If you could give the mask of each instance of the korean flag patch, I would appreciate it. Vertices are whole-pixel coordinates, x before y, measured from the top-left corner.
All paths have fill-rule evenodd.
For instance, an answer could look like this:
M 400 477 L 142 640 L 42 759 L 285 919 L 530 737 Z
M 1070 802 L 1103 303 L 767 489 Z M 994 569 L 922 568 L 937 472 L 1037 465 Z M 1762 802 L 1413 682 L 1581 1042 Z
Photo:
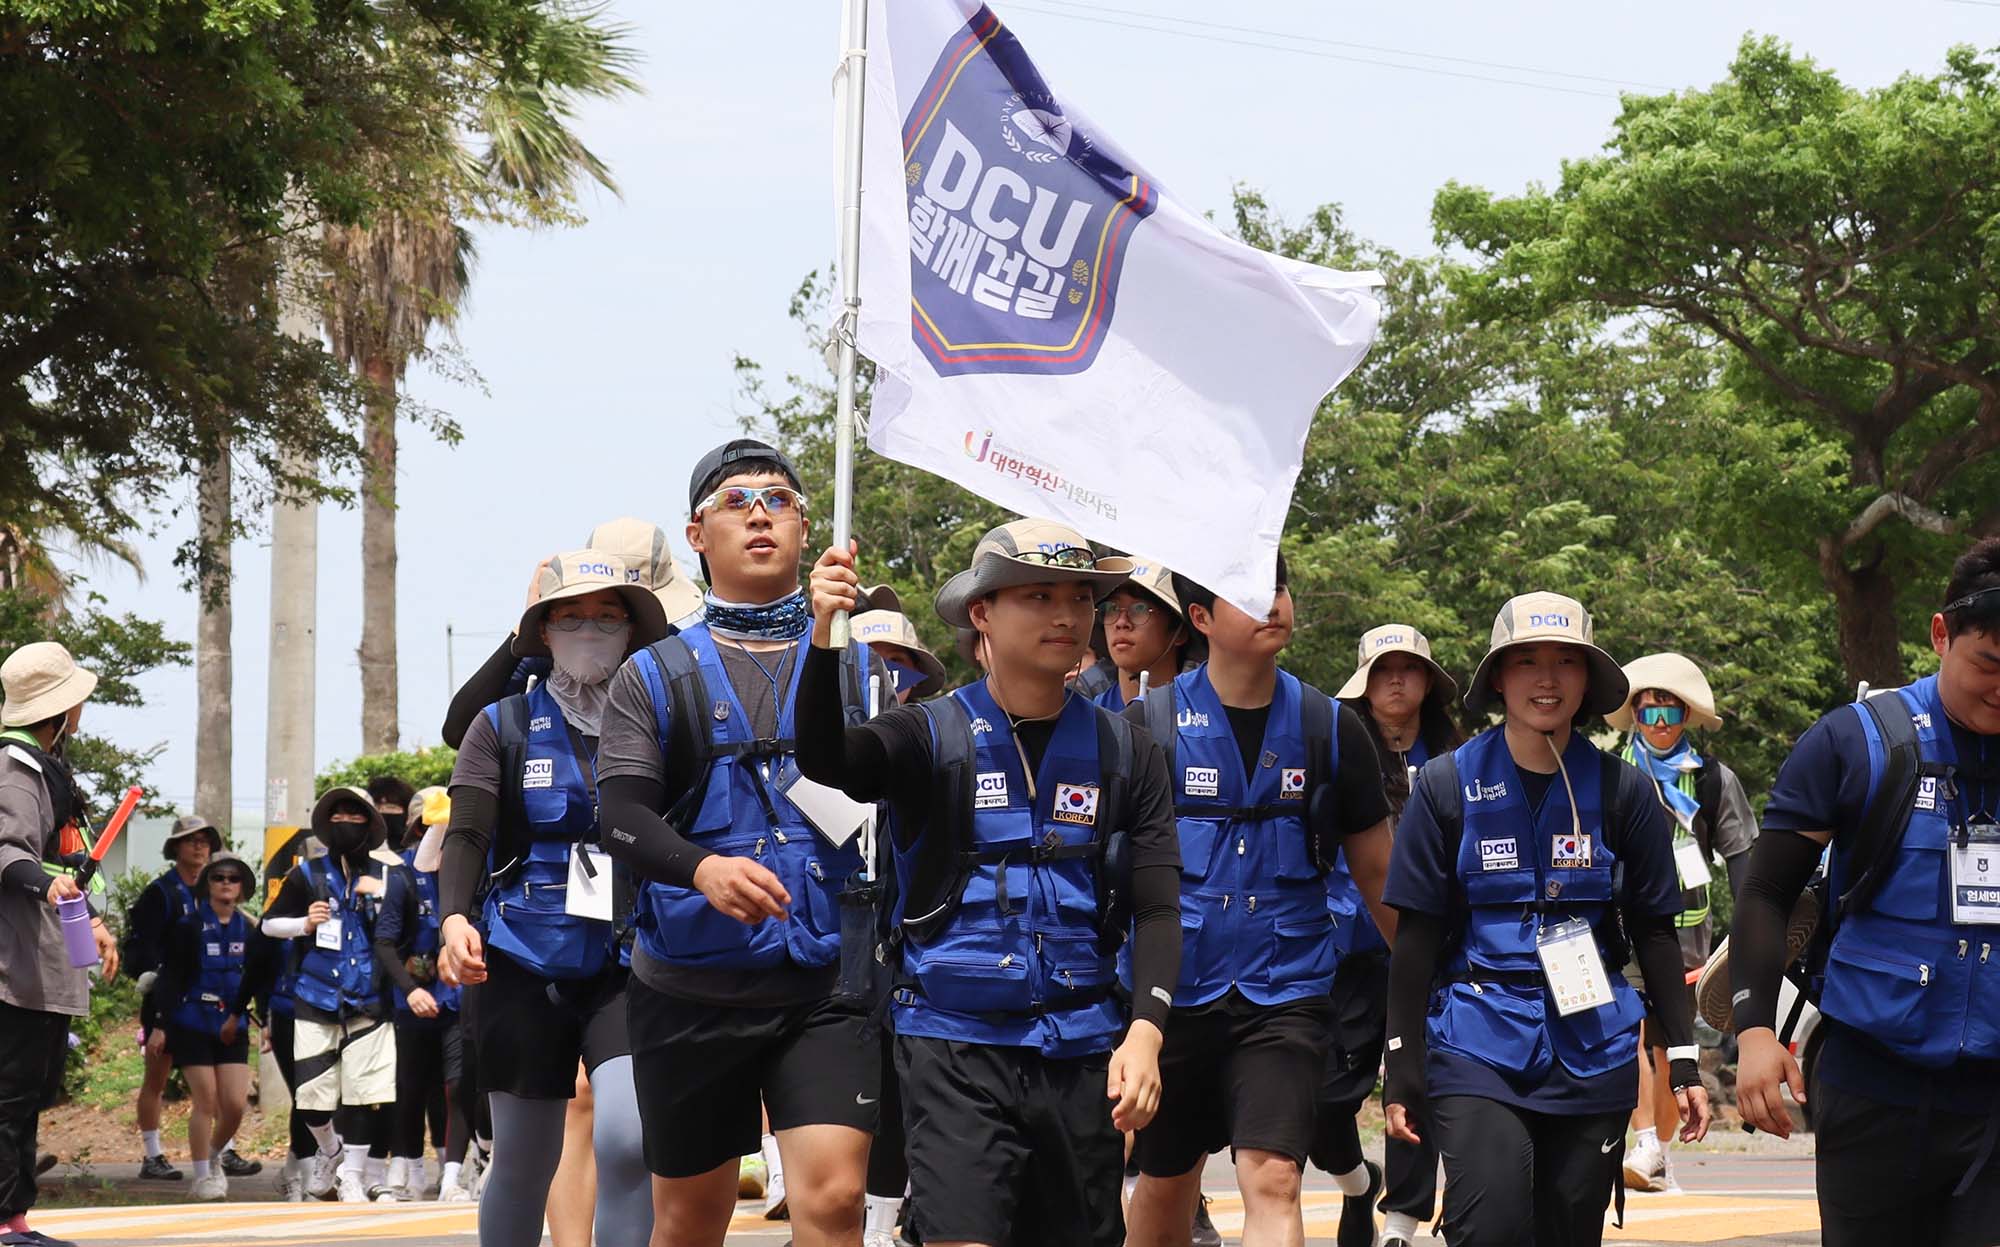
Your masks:
M 1052 815 L 1055 821 L 1093 825 L 1096 819 L 1100 790 L 1096 785 L 1058 784 L 1054 796 Z
M 1592 850 L 1590 837 L 1573 834 L 1556 834 L 1552 839 L 1551 867 L 1559 869 L 1589 869 L 1592 863 Z
M 1302 800 L 1305 794 L 1306 782 L 1306 772 L 1304 768 L 1283 768 L 1281 771 L 1280 798 L 1288 800 Z

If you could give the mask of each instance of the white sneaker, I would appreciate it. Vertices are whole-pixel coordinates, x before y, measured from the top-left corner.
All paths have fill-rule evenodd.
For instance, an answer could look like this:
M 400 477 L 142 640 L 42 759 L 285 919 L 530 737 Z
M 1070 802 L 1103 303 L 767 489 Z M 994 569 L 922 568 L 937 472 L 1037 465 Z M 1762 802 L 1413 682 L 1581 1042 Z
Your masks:
M 416 1194 L 408 1185 L 392 1184 L 378 1184 L 367 1188 L 369 1201 L 375 1203 L 390 1203 L 413 1202 L 417 1199 Z
M 763 1215 L 766 1220 L 787 1220 L 789 1215 L 784 1174 L 780 1166 L 770 1166 Z
M 470 1191 L 457 1182 L 442 1186 L 437 1197 L 437 1202 L 471 1202 L 473 1197 Z
M 887 1231 L 876 1230 L 865 1232 L 862 1247 L 909 1247 L 906 1243 L 894 1233 Z
M 1642 1143 L 1627 1150 L 1622 1165 L 1624 1185 L 1629 1189 L 1637 1191 L 1661 1191 L 1666 1189 L 1664 1177 L 1665 1158 L 1657 1143 Z
M 208 1175 L 195 1179 L 190 1189 L 190 1198 L 196 1201 L 212 1202 L 225 1200 L 227 1196 L 227 1176 L 219 1172 L 211 1171 Z
M 362 1173 L 352 1170 L 343 1170 L 338 1173 L 337 1186 L 337 1197 L 339 1202 L 359 1204 L 371 1202 L 370 1193 Z
M 305 1194 L 316 1199 L 329 1199 L 333 1197 L 338 1180 L 341 1155 L 337 1152 L 332 1154 L 318 1153 L 311 1159 L 304 1189 Z

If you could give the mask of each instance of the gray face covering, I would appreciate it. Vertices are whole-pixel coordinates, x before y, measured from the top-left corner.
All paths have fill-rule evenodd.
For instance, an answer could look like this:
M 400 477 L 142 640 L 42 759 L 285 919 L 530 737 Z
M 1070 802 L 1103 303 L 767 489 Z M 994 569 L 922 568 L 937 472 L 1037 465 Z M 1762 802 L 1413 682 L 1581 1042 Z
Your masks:
M 585 736 L 598 736 L 603 712 L 608 701 L 609 679 L 623 662 L 632 631 L 629 625 L 608 636 L 590 626 L 571 634 L 551 630 L 547 636 L 554 668 L 546 685 L 570 724 Z

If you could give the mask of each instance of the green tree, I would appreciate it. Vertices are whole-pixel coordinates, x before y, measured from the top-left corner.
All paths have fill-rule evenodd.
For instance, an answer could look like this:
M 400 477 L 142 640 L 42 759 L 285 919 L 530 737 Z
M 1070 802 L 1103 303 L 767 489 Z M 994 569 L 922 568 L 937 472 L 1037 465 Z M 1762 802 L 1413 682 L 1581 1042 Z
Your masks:
M 1966 535 L 2000 532 L 2000 255 L 2000 103 L 1992 62 L 1963 47 L 1949 52 L 1943 72 L 1860 92 L 1773 40 L 1745 39 L 1726 79 L 1706 91 L 1626 99 L 1604 155 L 1564 162 L 1559 184 L 1506 197 L 1452 183 L 1439 193 L 1433 215 L 1440 239 L 1472 253 L 1461 283 L 1475 318 L 1528 326 L 1570 308 L 1611 315 L 1628 338 L 1675 325 L 1725 349 L 1715 380 L 1735 397 L 1734 420 L 1757 423 L 1774 463 L 1741 465 L 1702 486 L 1717 489 L 1709 504 L 1734 518 L 1726 535 L 1736 550 L 1762 552 L 1763 588 L 1790 593 L 1811 582 L 1832 596 L 1847 679 L 1900 684 L 1906 668 L 1902 642 L 1937 605 L 1933 589 Z
M 0 657 L 33 641 L 54 640 L 66 646 L 79 664 L 99 676 L 90 706 L 138 707 L 145 703 L 137 679 L 160 667 L 189 665 L 192 651 L 186 643 L 169 640 L 162 625 L 127 614 L 109 614 L 103 596 L 88 591 L 68 611 L 56 612 L 50 598 L 32 590 L 0 588 Z M 135 747 L 92 732 L 92 713 L 88 706 L 78 734 L 68 743 L 66 756 L 99 821 L 109 813 L 128 787 L 137 784 L 154 794 L 145 770 L 164 748 L 164 743 Z M 177 812 L 155 794 L 142 801 L 141 810 L 151 815 Z
M 380 776 L 393 776 L 402 779 L 418 789 L 448 785 L 455 760 L 455 751 L 443 744 L 415 750 L 366 755 L 329 766 L 315 777 L 315 789 L 321 793 L 334 786 L 352 786 L 365 788 L 369 781 Z

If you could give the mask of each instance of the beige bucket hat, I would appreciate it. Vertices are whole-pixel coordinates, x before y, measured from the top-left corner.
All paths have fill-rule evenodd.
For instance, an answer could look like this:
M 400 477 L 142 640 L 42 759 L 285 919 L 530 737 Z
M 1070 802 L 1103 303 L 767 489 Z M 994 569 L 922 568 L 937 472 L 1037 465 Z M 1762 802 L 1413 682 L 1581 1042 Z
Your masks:
M 850 624 L 853 638 L 868 644 L 886 643 L 901 647 L 911 653 L 924 677 L 911 693 L 914 698 L 925 698 L 940 690 L 946 679 L 946 672 L 942 663 L 923 643 L 912 621 L 907 618 L 895 589 L 885 584 L 862 590 Z
M 1067 526 L 1047 519 L 1021 519 L 993 528 L 982 537 L 975 548 L 969 569 L 953 576 L 937 593 L 934 607 L 943 621 L 956 627 L 971 627 L 970 603 L 999 589 L 1017 585 L 1064 581 L 1082 581 L 1091 584 L 1099 601 L 1133 576 L 1135 563 L 1121 556 L 1094 557 L 1085 539 Z M 1079 551 L 1091 561 L 1078 567 L 1046 561 L 1047 557 L 1069 550 Z
M 214 823 L 198 814 L 191 813 L 177 818 L 163 842 L 163 856 L 170 861 L 174 859 L 174 846 L 179 840 L 203 833 L 208 834 L 212 853 L 222 853 L 226 847 L 223 836 Z
M 1627 700 L 1628 686 L 1624 672 L 1609 653 L 1595 645 L 1593 619 L 1578 600 L 1551 592 L 1536 592 L 1509 598 L 1495 617 L 1488 652 L 1477 665 L 1464 702 L 1474 714 L 1486 714 L 1494 695 L 1490 679 L 1497 656 L 1510 647 L 1539 642 L 1557 642 L 1575 645 L 1586 651 L 1589 674 L 1582 712 L 1606 716 Z
M 703 606 L 703 594 L 680 565 L 670 549 L 666 530 L 655 524 L 633 517 L 622 517 L 599 525 L 592 530 L 585 544 L 587 548 L 619 557 L 625 563 L 627 579 L 648 588 L 658 596 L 669 622 L 678 621 L 699 613 Z
M 78 666 L 66 647 L 51 640 L 24 644 L 0 663 L 0 690 L 4 690 L 4 705 L 0 705 L 0 727 L 26 727 L 64 713 L 87 701 L 97 684 L 98 676 Z
M 625 562 L 615 555 L 588 549 L 557 554 L 546 561 L 538 574 L 534 598 L 522 615 L 511 648 L 516 657 L 548 656 L 550 651 L 540 636 L 540 626 L 550 608 L 557 602 L 606 589 L 615 590 L 624 601 L 633 623 L 632 644 L 635 649 L 664 637 L 668 623 L 660 598 L 643 585 L 628 578 Z
M 1608 723 L 1619 732 L 1631 732 L 1635 722 L 1633 702 L 1640 691 L 1654 689 L 1673 694 L 1686 704 L 1688 710 L 1687 727 L 1712 730 L 1720 728 L 1723 722 L 1716 710 L 1714 695 L 1704 674 L 1692 660 L 1678 653 L 1662 652 L 1641 657 L 1623 668 L 1630 690 L 1623 703 L 1606 717 Z
M 1179 601 L 1175 591 L 1172 571 L 1159 561 L 1134 555 L 1132 574 L 1118 588 L 1133 587 L 1158 599 L 1180 619 L 1185 621 L 1185 610 Z
M 1434 687 L 1441 689 L 1447 701 L 1456 699 L 1459 692 L 1457 682 L 1433 659 L 1430 643 L 1425 635 L 1413 627 L 1403 624 L 1388 624 L 1368 630 L 1361 636 L 1358 646 L 1358 667 L 1336 695 L 1340 699 L 1364 698 L 1369 675 L 1376 660 L 1389 653 L 1407 653 L 1419 659 L 1431 672 Z

